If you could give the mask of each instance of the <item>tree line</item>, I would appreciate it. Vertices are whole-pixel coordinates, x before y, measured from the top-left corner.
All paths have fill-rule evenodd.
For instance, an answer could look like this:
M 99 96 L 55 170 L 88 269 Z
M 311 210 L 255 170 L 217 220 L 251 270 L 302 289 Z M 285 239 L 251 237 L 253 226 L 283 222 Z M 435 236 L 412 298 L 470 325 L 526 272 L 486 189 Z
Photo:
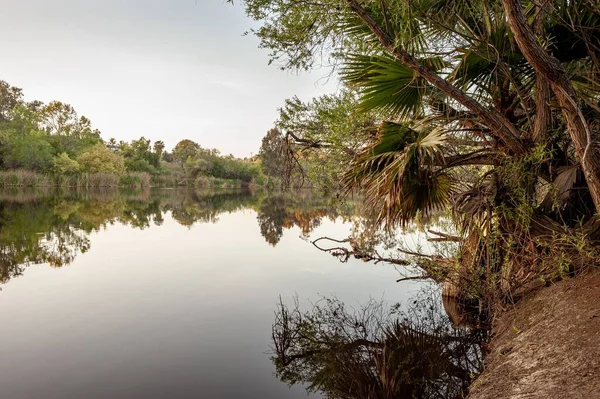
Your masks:
M 230 155 L 222 157 L 218 150 L 203 149 L 199 144 L 187 139 L 181 140 L 171 152 L 166 151 L 164 142 L 160 140 L 153 143 L 144 137 L 129 142 L 103 139 L 99 130 L 92 127 L 90 119 L 79 115 L 71 105 L 58 101 L 53 101 L 47 104 L 37 101 L 25 102 L 22 89 L 12 86 L 4 81 L 0 81 L 0 186 L 28 185 L 103 186 L 126 185 L 171 185 L 185 184 L 236 185 L 263 184 L 262 171 L 255 159 L 238 159 Z

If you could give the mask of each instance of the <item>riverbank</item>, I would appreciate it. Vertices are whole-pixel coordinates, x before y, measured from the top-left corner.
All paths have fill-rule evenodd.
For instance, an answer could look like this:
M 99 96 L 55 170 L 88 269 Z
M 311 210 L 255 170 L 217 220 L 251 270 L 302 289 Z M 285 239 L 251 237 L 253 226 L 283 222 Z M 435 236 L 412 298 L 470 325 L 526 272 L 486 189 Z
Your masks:
M 131 172 L 120 175 L 109 173 L 83 173 L 67 175 L 55 175 L 39 173 L 28 170 L 2 170 L 0 173 L 0 188 L 29 187 L 46 187 L 83 188 L 100 187 L 105 188 L 118 187 L 141 188 L 151 187 L 152 182 L 152 177 L 149 173 L 143 172 Z
M 600 398 L 600 271 L 596 270 L 586 275 L 560 282 L 531 294 L 498 318 L 494 324 L 493 335 L 485 365 L 485 370 L 473 384 L 469 399 L 528 398 Z
M 189 179 L 177 174 L 152 175 L 146 172 L 130 172 L 120 175 L 109 173 L 82 173 L 67 175 L 56 175 L 40 173 L 28 170 L 1 170 L 0 175 L 0 188 L 47 187 L 78 188 L 112 188 L 116 187 L 127 188 L 172 187 L 177 187 L 181 186 L 201 188 L 258 188 L 264 186 L 264 181 L 254 182 L 256 181 L 247 182 L 237 179 L 225 179 L 208 176 L 199 176 L 195 179 Z

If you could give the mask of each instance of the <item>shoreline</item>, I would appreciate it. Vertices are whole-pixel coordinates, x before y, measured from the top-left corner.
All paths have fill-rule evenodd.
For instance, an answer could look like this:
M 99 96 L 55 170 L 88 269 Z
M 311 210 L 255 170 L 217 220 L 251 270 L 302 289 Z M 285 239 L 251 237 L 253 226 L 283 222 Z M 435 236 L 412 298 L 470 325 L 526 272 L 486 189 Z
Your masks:
M 492 338 L 487 346 L 489 352 L 486 358 L 484 371 L 471 385 L 468 399 L 488 399 L 509 398 L 513 399 L 548 398 L 600 398 L 600 270 L 594 269 L 588 273 L 533 292 L 496 318 L 492 330 Z

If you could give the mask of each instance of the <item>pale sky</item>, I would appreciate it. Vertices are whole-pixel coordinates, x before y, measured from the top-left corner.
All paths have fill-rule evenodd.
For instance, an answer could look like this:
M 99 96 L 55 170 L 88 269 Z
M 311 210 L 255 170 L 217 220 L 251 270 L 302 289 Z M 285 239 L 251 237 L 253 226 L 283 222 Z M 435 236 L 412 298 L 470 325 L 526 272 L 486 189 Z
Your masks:
M 153 141 L 163 139 L 170 150 L 180 139 L 189 138 L 204 146 L 242 157 L 258 151 L 261 139 L 277 117 L 277 110 L 287 98 L 297 95 L 304 100 L 336 90 L 336 82 L 324 83 L 325 70 L 295 75 L 268 65 L 267 51 L 258 49 L 258 39 L 242 34 L 254 25 L 239 4 L 232 6 L 220 0 L 0 0 L 3 18 L 0 27 L 2 55 L 0 59 L 0 79 L 23 89 L 27 100 L 59 100 L 73 105 L 79 114 L 87 116 L 101 132 L 104 139 L 130 140 L 145 136 Z

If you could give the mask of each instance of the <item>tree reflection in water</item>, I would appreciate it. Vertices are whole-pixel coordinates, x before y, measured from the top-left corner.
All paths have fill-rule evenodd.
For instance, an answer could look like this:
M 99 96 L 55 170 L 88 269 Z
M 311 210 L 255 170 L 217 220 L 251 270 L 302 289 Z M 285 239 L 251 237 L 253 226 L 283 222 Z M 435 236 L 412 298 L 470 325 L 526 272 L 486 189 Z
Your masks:
M 319 301 L 310 311 L 301 312 L 297 303 L 290 309 L 280 302 L 273 331 L 273 358 L 279 377 L 288 384 L 305 383 L 311 390 L 320 391 L 330 398 L 457 398 L 462 396 L 473 377 L 481 368 L 481 350 L 478 344 L 483 334 L 480 330 L 463 328 L 452 329 L 443 313 L 441 302 L 435 306 L 421 300 L 404 313 L 372 300 L 359 309 L 351 309 L 335 298 Z M 45 263 L 55 267 L 68 265 L 80 254 L 90 250 L 89 234 L 117 223 L 141 229 L 162 225 L 166 213 L 183 226 L 190 227 L 198 223 L 216 223 L 220 215 L 250 208 L 256 212 L 261 233 L 269 245 L 277 245 L 285 230 L 298 227 L 305 238 L 326 219 L 333 220 L 341 219 L 352 223 L 352 242 L 356 247 L 372 249 L 379 245 L 390 246 L 386 241 L 389 237 L 376 229 L 372 218 L 362 213 L 358 204 L 314 195 L 309 191 L 280 195 L 270 195 L 260 192 L 219 190 L 215 191 L 159 190 L 136 192 L 102 191 L 68 192 L 15 190 L 0 192 L 0 282 L 4 283 L 21 274 L 29 264 Z M 463 313 L 455 312 L 453 322 L 457 323 Z
M 482 368 L 483 356 L 481 344 L 487 335 L 484 330 L 461 328 L 452 328 L 435 294 L 422 294 L 421 298 L 414 302 L 407 311 L 400 312 L 398 306 L 388 307 L 385 303 L 372 300 L 357 309 L 349 307 L 336 298 L 324 298 L 305 311 L 301 310 L 296 297 L 293 307 L 288 307 L 280 300 L 275 315 L 275 321 L 272 331 L 273 359 L 279 379 L 291 385 L 301 383 L 311 392 L 320 392 L 330 399 L 459 398 L 465 397 L 469 385 Z
M 117 223 L 140 229 L 161 225 L 167 212 L 182 226 L 190 227 L 198 223 L 216 223 L 220 215 L 244 209 L 256 210 L 261 233 L 269 244 L 276 245 L 282 237 L 284 230 L 297 226 L 305 236 L 320 224 L 322 219 L 351 218 L 354 214 L 354 206 L 347 203 L 312 195 L 309 191 L 284 195 L 268 195 L 262 192 L 230 190 L 197 191 L 185 190 L 159 190 L 132 192 L 112 190 L 66 191 L 44 190 L 0 190 L 0 283 L 5 283 L 15 276 L 21 275 L 28 265 L 46 263 L 54 267 L 68 265 L 81 253 L 85 253 L 90 247 L 89 234 Z

